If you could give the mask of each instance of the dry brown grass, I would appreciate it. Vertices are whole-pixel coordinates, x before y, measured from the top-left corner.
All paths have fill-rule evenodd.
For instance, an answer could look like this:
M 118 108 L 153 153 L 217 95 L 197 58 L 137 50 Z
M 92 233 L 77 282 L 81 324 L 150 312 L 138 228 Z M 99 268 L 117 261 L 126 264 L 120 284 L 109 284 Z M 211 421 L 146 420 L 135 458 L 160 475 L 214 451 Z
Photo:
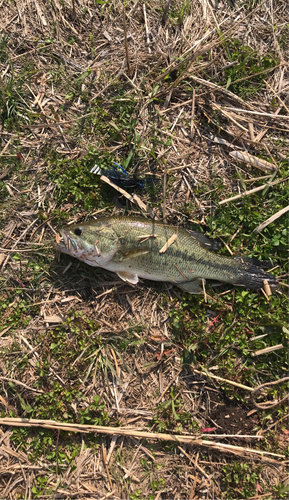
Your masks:
M 13 434 L 12 420 L 0 429 L 0 498 L 147 498 L 151 499 L 178 498 L 199 499 L 240 498 L 245 477 L 239 468 L 240 484 L 226 483 L 224 467 L 249 465 L 248 474 L 257 473 L 251 498 L 278 498 L 287 480 L 284 461 L 288 435 L 279 428 L 287 413 L 274 413 L 269 421 L 249 403 L 249 393 L 235 385 L 238 397 L 229 402 L 215 379 L 197 372 L 181 361 L 182 345 L 174 338 L 170 312 L 183 308 L 181 293 L 166 285 L 142 283 L 135 289 L 110 274 L 89 269 L 65 257 L 56 262 L 51 244 L 60 223 L 58 209 L 68 214 L 68 223 L 103 213 L 139 213 L 140 204 L 127 202 L 111 189 L 102 201 L 98 185 L 94 214 L 72 198 L 59 204 L 59 190 L 52 176 L 54 152 L 67 161 L 67 171 L 94 147 L 122 162 L 131 149 L 130 129 L 124 127 L 112 138 L 97 122 L 95 103 L 104 110 L 107 127 L 115 126 L 113 102 L 125 103 L 133 99 L 136 105 L 131 118 L 137 118 L 139 172 L 152 172 L 163 180 L 162 202 L 151 206 L 149 192 L 137 193 L 145 207 L 143 214 L 180 225 L 195 223 L 205 225 L 221 201 L 234 196 L 259 186 L 260 178 L 271 179 L 277 167 L 277 182 L 285 183 L 278 170 L 279 163 L 288 157 L 288 12 L 287 1 L 249 2 L 211 1 L 146 3 L 146 27 L 143 4 L 137 0 L 126 4 L 127 55 L 124 42 L 123 3 L 117 0 L 98 4 L 92 0 L 16 0 L 12 2 L 0 0 L 0 31 L 9 38 L 6 58 L 0 59 L 0 78 L 3 108 L 10 101 L 8 85 L 12 78 L 21 82 L 23 94 L 18 91 L 18 120 L 1 129 L 0 179 L 5 185 L 1 219 L 2 302 L 6 305 L 1 320 L 1 416 L 50 418 L 78 423 L 97 395 L 104 407 L 88 416 L 112 427 L 122 426 L 123 435 L 92 434 L 63 432 L 59 423 L 48 435 L 39 427 L 26 434 Z M 252 93 L 224 84 L 228 64 L 227 45 L 232 38 L 258 52 L 258 57 L 272 56 L 272 65 L 262 69 L 266 82 L 260 89 L 251 74 L 236 79 L 246 82 Z M 134 430 L 197 436 L 220 433 L 223 445 L 179 444 L 134 437 Z M 220 299 L 209 294 L 204 329 L 208 337 L 218 321 L 213 305 Z M 233 311 L 235 292 L 217 310 L 221 317 Z M 262 382 L 257 368 L 253 380 L 235 378 L 254 388 Z M 41 408 L 34 412 L 36 397 L 53 394 Z M 236 151 L 255 159 L 238 164 Z M 249 448 L 271 453 L 258 458 Z M 69 396 L 62 409 L 55 400 L 63 401 L 65 390 Z M 64 339 L 59 351 L 53 350 L 62 335 Z M 237 372 L 244 359 L 235 356 Z M 118 348 L 124 338 L 128 346 Z M 191 320 L 188 310 L 183 322 Z M 10 259 L 17 250 L 18 260 Z M 74 312 L 82 312 L 84 320 Z

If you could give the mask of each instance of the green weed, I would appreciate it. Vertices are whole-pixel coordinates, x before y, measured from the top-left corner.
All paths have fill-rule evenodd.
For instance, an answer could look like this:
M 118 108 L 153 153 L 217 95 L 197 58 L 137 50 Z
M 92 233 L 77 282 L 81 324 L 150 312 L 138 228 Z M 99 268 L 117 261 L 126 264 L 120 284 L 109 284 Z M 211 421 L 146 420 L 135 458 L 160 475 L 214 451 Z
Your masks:
M 85 317 L 81 312 L 71 311 L 66 323 L 47 332 L 37 337 L 35 348 L 40 355 L 34 369 L 34 387 L 40 389 L 43 393 L 20 392 L 14 383 L 9 383 L 7 390 L 15 402 L 13 414 L 28 418 L 36 418 L 57 420 L 94 425 L 107 425 L 110 420 L 100 396 L 96 395 L 90 399 L 83 392 L 83 379 L 92 365 L 97 371 L 106 369 L 113 370 L 105 353 L 105 342 L 98 333 L 99 325 L 94 321 Z M 74 459 L 79 453 L 82 441 L 77 433 L 61 432 L 45 429 L 15 428 L 11 437 L 11 441 L 28 455 L 32 463 L 36 463 L 40 458 L 52 463 L 50 471 L 58 474 L 58 468 L 64 469 L 68 467 L 75 468 Z M 46 476 L 43 476 L 40 482 L 35 483 L 33 492 L 35 497 L 50 493 L 49 486 L 46 481 Z M 93 433 L 86 436 L 86 445 L 97 450 L 99 445 L 99 437 Z M 24 374 L 29 366 L 26 354 L 18 363 L 18 372 Z M 64 381 L 59 381 L 55 376 L 54 368 L 63 377 Z M 19 350 L 19 345 L 13 345 L 10 349 Z M 54 446 L 57 439 L 58 447 Z
M 4 63 L 7 61 L 8 51 L 7 51 L 9 39 L 7 35 L 5 34 L 0 36 L 0 60 L 3 64 Z
M 55 488 L 47 488 L 47 484 L 49 480 L 49 478 L 45 476 L 40 476 L 36 478 L 36 483 L 32 488 L 32 494 L 33 492 L 35 498 L 39 498 L 44 493 L 49 495 L 50 494 L 52 495 L 54 492 Z
M 157 412 L 153 419 L 153 421 L 156 425 L 158 432 L 163 432 L 172 429 L 176 432 L 182 432 L 184 428 L 191 430 L 192 429 L 191 418 L 190 413 L 183 410 L 184 403 L 178 395 L 179 393 L 174 388 L 170 388 L 170 399 L 163 403 L 159 404 Z
M 90 173 L 90 169 L 96 164 L 101 168 L 109 167 L 114 159 L 107 153 L 101 153 L 93 149 L 85 158 L 74 160 L 72 164 L 69 160 L 64 159 L 57 154 L 51 155 L 49 161 L 51 166 L 49 174 L 50 178 L 54 180 L 58 189 L 55 194 L 55 198 L 60 206 L 64 201 L 77 206 L 75 208 L 78 212 L 80 207 L 92 212 L 108 206 L 112 206 L 111 201 L 111 188 L 106 186 L 100 181 L 98 176 Z
M 175 23 L 179 26 L 183 24 L 187 15 L 189 15 L 191 7 L 191 2 L 188 0 L 183 0 L 179 2 L 177 1 L 172 3 L 168 11 L 168 17 L 173 25 Z
M 85 318 L 81 313 L 72 312 L 64 326 L 58 327 L 38 337 L 36 349 L 42 352 L 41 360 L 37 361 L 35 367 L 35 387 L 45 391 L 44 394 L 36 394 L 33 400 L 27 399 L 19 393 L 16 386 L 10 383 L 10 390 L 19 402 L 17 408 L 19 415 L 28 416 L 32 418 L 37 418 L 72 421 L 78 423 L 103 424 L 108 422 L 108 417 L 104 409 L 104 405 L 97 396 L 88 404 L 81 390 L 82 384 L 79 374 L 87 372 L 92 361 L 89 356 L 95 352 L 103 351 L 99 361 L 99 368 L 104 366 L 113 369 L 104 353 L 104 343 L 102 343 L 102 337 L 96 333 L 100 326 L 93 321 Z M 64 385 L 51 376 L 51 367 L 56 362 L 60 367 L 66 381 Z M 25 355 L 17 368 L 22 372 L 26 371 L 27 359 Z M 15 323 L 20 321 L 14 311 L 12 327 Z M 80 356 L 80 352 L 85 352 L 85 356 Z
M 138 488 L 135 492 L 135 493 L 129 495 L 129 498 L 132 500 L 138 500 L 142 498 L 141 490 L 139 489 Z
M 250 497 L 264 491 L 264 484 L 260 478 L 260 473 L 262 469 L 262 466 L 255 467 L 257 466 L 240 463 L 235 462 L 234 465 L 230 464 L 223 466 L 222 485 L 222 489 L 221 498 L 227 499 L 242 499 Z
M 277 487 L 275 485 L 273 488 L 276 493 L 276 497 L 279 498 L 284 499 L 288 498 L 289 487 L 288 484 L 286 485 L 279 483 Z
M 288 47 L 289 35 L 289 24 L 285 25 L 287 26 L 282 27 L 281 34 L 278 36 L 277 37 L 278 42 L 281 49 L 285 49 Z
M 282 264 L 287 262 L 287 258 L 286 251 L 288 243 L 289 227 L 289 222 L 286 216 L 279 218 L 277 224 L 269 225 L 260 233 L 256 235 L 253 234 L 254 229 L 277 211 L 285 207 L 286 200 L 289 194 L 288 184 L 285 180 L 265 193 L 244 198 L 241 204 L 232 203 L 224 205 L 217 210 L 211 220 L 208 220 L 211 235 L 225 237 L 232 234 L 241 228 L 241 234 L 235 238 L 232 247 L 237 256 L 243 253 L 245 248 L 247 256 L 259 258 L 261 260 L 279 259 Z M 282 177 L 286 178 L 288 165 L 284 164 L 284 168 L 282 168 Z
M 0 312 L 1 316 L 0 325 L 0 332 L 8 327 L 11 333 L 15 328 L 24 328 L 30 323 L 31 317 L 29 313 L 30 308 L 27 300 L 21 298 L 22 293 L 21 289 L 14 291 L 14 295 L 8 292 L 2 294 L 0 304 Z
M 12 65 L 11 75 L 7 78 L 1 79 L 0 94 L 0 110 L 1 108 L 0 118 L 3 126 L 8 130 L 14 129 L 17 121 L 26 122 L 30 120 L 31 113 L 26 104 L 26 96 L 28 90 L 25 84 L 35 71 L 33 62 L 28 60 L 23 67 L 19 74 L 15 75 L 14 70 Z
M 149 488 L 154 492 L 157 490 L 162 489 L 165 493 L 165 479 L 159 476 L 158 472 L 162 469 L 162 465 L 158 464 L 144 458 L 141 458 L 140 462 L 142 466 L 144 473 L 142 476 L 143 480 L 145 480 L 145 478 L 149 478 Z M 155 492 L 148 495 L 148 500 L 153 500 L 155 497 Z M 137 496 L 129 497 L 138 500 L 138 492 L 134 493 Z
M 47 159 L 50 165 L 49 176 L 56 184 L 58 188 L 55 194 L 55 198 L 59 204 L 66 202 L 76 205 L 77 211 L 81 207 L 88 211 L 93 211 L 112 205 L 111 200 L 112 189 L 99 180 L 98 176 L 90 173 L 90 169 L 96 164 L 103 170 L 111 169 L 112 162 L 116 160 L 105 148 L 89 147 L 89 153 L 82 158 L 71 162 L 55 152 L 49 152 Z M 104 110 L 99 101 L 94 107 L 95 115 L 86 118 L 84 122 L 77 125 L 72 133 L 78 135 L 80 129 L 82 133 L 91 134 L 96 134 L 104 146 L 119 140 L 123 141 L 123 154 L 127 157 L 122 163 L 128 170 L 129 164 L 135 162 L 136 149 L 141 144 L 135 133 L 136 118 L 133 117 L 136 104 L 133 100 L 123 103 L 115 100 L 123 94 L 119 91 L 112 102 L 112 108 L 109 112 Z M 111 120 L 111 112 L 115 117 Z
M 262 3 L 262 0 L 237 0 L 237 5 L 240 7 L 242 7 L 248 10 L 254 9 L 255 8 Z
M 272 345 L 283 343 L 285 349 L 288 342 L 288 333 L 284 326 L 287 321 L 287 305 L 281 296 L 277 295 L 272 296 L 269 306 L 262 295 L 253 292 L 236 289 L 234 307 L 231 306 L 232 295 L 230 293 L 227 299 L 220 297 L 216 303 L 209 300 L 212 317 L 208 319 L 208 306 L 194 297 L 188 297 L 176 310 L 172 308 L 170 315 L 173 328 L 173 341 L 182 348 L 182 360 L 185 365 L 203 364 L 208 367 L 217 363 L 220 369 L 219 374 L 225 378 L 237 381 L 246 385 L 251 385 L 256 370 L 264 370 L 264 376 L 259 375 L 264 382 L 268 381 L 268 373 L 272 379 L 280 377 L 280 368 L 284 374 L 288 369 L 288 361 L 286 357 L 281 367 L 278 353 L 272 353 L 258 357 L 257 360 L 251 356 L 251 352 Z M 242 400 L 242 393 L 224 386 L 227 396 Z M 267 333 L 266 338 L 261 341 L 251 343 L 249 338 Z M 242 359 L 241 368 L 237 364 L 238 359 Z M 280 392 L 285 392 L 285 386 Z
M 233 62 L 237 61 L 237 64 L 225 69 L 225 81 L 222 83 L 234 93 L 244 98 L 249 96 L 253 97 L 261 88 L 265 86 L 264 81 L 264 74 L 261 74 L 244 81 L 234 83 L 234 81 L 250 76 L 268 69 L 279 64 L 279 62 L 273 54 L 267 53 L 261 56 L 249 47 L 244 45 L 238 40 L 232 40 L 227 45 L 227 52 L 228 62 Z

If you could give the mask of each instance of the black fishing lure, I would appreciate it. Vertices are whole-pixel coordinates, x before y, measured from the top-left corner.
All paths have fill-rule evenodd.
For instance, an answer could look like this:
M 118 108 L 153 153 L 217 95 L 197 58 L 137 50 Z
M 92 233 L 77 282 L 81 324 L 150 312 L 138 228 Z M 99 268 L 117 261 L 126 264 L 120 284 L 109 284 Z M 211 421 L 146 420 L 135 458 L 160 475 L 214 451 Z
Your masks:
M 89 171 L 98 175 L 104 175 L 108 178 L 118 186 L 122 188 L 127 190 L 136 188 L 145 189 L 146 183 L 151 182 L 155 182 L 157 179 L 139 179 L 134 175 L 131 177 L 125 169 L 120 165 L 115 162 L 111 169 L 107 170 L 102 170 L 96 165 Z

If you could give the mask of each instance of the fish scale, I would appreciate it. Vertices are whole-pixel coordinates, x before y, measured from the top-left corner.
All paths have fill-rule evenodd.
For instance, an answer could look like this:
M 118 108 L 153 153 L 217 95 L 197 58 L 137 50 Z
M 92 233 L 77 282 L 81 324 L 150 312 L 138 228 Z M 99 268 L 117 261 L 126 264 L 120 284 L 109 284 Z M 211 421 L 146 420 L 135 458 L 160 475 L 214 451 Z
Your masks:
M 203 293 L 202 280 L 209 279 L 256 289 L 262 288 L 266 279 L 271 288 L 278 288 L 278 283 L 273 276 L 250 262 L 223 256 L 211 251 L 214 245 L 210 240 L 200 233 L 191 232 L 183 228 L 167 225 L 160 222 L 138 217 L 107 217 L 93 221 L 75 225 L 61 231 L 64 240 L 57 245 L 58 250 L 71 255 L 93 266 L 116 272 L 121 279 L 136 284 L 142 278 L 158 281 L 167 281 L 175 284 L 189 293 Z
M 160 223 L 155 223 L 153 226 L 149 220 L 142 227 L 142 231 L 146 229 L 148 235 L 152 234 L 152 227 L 157 237 L 143 243 L 138 240 L 139 233 L 139 229 L 134 228 L 123 238 L 121 237 L 122 229 L 122 225 L 127 223 L 127 221 L 122 221 L 113 226 L 121 241 L 121 250 L 114 256 L 113 260 L 115 263 L 122 259 L 122 253 L 128 252 L 132 248 L 140 248 L 149 252 L 145 255 L 140 254 L 135 256 L 128 265 L 132 267 L 141 274 L 143 270 L 148 273 L 155 273 L 161 271 L 163 277 L 162 281 L 166 281 L 169 276 L 174 282 L 184 281 L 183 276 L 178 269 L 185 275 L 187 280 L 191 280 L 199 277 L 220 280 L 226 274 L 228 279 L 232 274 L 232 270 L 237 268 L 237 264 L 233 261 L 214 254 L 214 261 L 213 266 L 208 260 L 208 251 L 202 248 L 197 240 L 193 237 L 184 229 L 171 226 L 165 226 Z M 173 234 L 177 234 L 177 239 L 161 256 L 159 251 Z

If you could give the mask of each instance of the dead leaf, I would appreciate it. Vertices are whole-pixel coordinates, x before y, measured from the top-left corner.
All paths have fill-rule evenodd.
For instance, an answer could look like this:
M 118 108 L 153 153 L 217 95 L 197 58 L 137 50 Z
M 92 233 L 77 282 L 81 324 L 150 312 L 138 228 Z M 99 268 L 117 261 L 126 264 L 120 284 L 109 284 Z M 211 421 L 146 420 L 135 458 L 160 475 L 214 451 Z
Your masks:
M 60 316 L 56 315 L 53 315 L 49 316 L 44 316 L 44 321 L 47 323 L 62 323 L 64 320 L 65 319 Z

